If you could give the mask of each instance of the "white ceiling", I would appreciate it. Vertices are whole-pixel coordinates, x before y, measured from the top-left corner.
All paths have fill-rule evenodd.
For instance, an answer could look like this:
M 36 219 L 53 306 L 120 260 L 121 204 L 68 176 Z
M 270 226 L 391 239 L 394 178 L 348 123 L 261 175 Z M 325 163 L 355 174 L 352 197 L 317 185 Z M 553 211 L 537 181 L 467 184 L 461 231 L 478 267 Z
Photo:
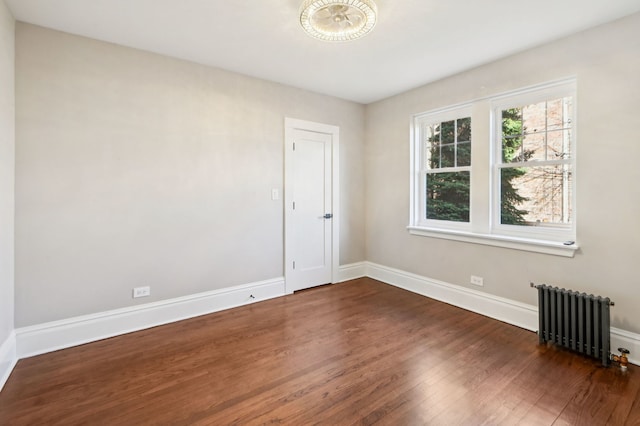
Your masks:
M 346 43 L 329 43 L 315 40 L 305 34 L 298 23 L 298 11 L 302 0 L 5 0 L 17 20 L 97 39 L 171 56 L 366 104 L 566 35 L 640 11 L 640 0 L 376 0 L 379 12 L 378 22 L 372 33 L 362 39 Z

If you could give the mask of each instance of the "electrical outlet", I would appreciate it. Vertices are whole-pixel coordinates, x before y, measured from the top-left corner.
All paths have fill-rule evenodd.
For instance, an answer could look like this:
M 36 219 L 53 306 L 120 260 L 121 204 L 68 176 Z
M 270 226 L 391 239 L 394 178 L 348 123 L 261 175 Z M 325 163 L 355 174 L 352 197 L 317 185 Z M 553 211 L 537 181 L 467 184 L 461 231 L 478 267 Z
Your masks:
M 133 298 L 137 298 L 150 296 L 150 288 L 149 286 L 146 286 L 142 287 L 137 287 L 133 289 Z
M 473 285 L 479 286 L 483 286 L 483 279 L 482 277 L 474 276 L 472 275 L 470 279 L 470 283 Z
M 272 189 L 271 194 L 272 201 L 273 200 L 279 200 L 280 196 L 279 195 L 279 190 L 277 189 Z

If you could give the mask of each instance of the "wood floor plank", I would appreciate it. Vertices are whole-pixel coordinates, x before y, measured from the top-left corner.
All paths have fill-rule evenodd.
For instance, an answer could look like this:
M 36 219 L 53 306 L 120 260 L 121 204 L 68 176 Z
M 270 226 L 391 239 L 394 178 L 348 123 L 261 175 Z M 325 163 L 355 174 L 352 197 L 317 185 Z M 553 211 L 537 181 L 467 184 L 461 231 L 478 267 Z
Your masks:
M 633 365 L 625 375 L 616 368 L 602 368 L 597 361 L 550 346 L 538 346 L 536 334 L 372 280 L 364 278 L 216 313 L 19 361 L 0 396 L 0 424 L 21 425 L 44 424 L 60 425 L 95 424 L 247 425 L 276 423 L 287 424 L 472 425 L 640 424 L 640 370 Z

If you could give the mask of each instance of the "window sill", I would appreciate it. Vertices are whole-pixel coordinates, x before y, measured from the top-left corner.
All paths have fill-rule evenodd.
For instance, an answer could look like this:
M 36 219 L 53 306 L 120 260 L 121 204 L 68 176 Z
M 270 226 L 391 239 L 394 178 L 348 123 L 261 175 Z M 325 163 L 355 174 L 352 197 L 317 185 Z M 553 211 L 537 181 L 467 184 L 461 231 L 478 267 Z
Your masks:
M 562 243 L 540 240 L 512 237 L 499 235 L 481 234 L 463 231 L 438 229 L 409 226 L 407 228 L 412 235 L 423 236 L 486 245 L 545 254 L 567 257 L 573 257 L 578 248 L 577 244 L 566 245 Z

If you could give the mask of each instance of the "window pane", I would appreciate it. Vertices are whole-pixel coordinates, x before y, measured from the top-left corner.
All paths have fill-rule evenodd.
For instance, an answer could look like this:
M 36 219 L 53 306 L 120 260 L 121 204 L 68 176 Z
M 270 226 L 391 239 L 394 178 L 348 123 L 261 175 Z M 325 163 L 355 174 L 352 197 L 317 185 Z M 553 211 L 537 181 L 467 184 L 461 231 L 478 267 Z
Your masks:
M 426 156 L 426 167 L 429 169 L 436 169 L 440 168 L 440 160 L 441 128 L 440 123 L 436 125 L 432 125 L 427 127 L 427 138 L 425 150 Z
M 461 222 L 469 222 L 470 181 L 469 179 L 470 175 L 469 171 L 459 172 L 429 173 L 426 176 L 426 219 L 443 220 Z
M 471 117 L 467 117 L 457 120 L 457 126 L 456 163 L 455 165 L 459 167 L 464 166 L 471 166 Z
M 550 101 L 547 104 L 547 130 L 559 130 L 571 127 L 571 119 L 573 112 L 572 97 L 566 97 Z
M 549 131 L 547 135 L 547 160 L 552 160 L 571 159 L 571 130 L 569 129 L 563 130 Z
M 556 166 L 509 168 L 501 168 L 501 224 L 509 224 L 555 226 L 569 225 L 572 220 L 572 176 L 571 165 L 558 165 Z
M 441 160 L 440 146 L 436 146 L 429 147 L 426 152 L 427 156 L 427 163 L 426 165 L 428 169 L 436 169 L 440 168 L 440 158 Z
M 471 117 L 459 119 L 457 121 L 457 140 L 460 144 L 460 142 L 466 142 L 471 140 Z
M 523 131 L 522 120 L 522 108 L 512 108 L 502 111 L 502 161 L 505 162 L 521 161 L 515 158 L 522 158 L 522 135 Z
M 450 144 L 455 142 L 455 119 L 450 121 L 444 122 L 441 123 L 441 140 L 443 144 Z
M 563 126 L 563 99 L 556 99 L 547 102 L 547 107 L 548 111 L 547 116 L 547 129 L 552 130 L 561 129 Z
M 441 164 L 440 162 L 442 168 L 447 167 L 455 167 L 455 144 L 449 144 L 447 145 L 442 145 L 441 150 Z
M 440 125 L 433 125 L 427 127 L 427 142 L 428 146 L 438 145 L 440 142 Z
M 528 134 L 524 136 L 523 145 L 521 154 L 513 158 L 512 162 L 520 161 L 541 160 L 545 160 L 546 148 L 546 139 L 545 134 L 543 131 L 542 133 Z
M 471 146 L 470 142 L 457 143 L 457 166 L 471 166 Z
M 547 102 L 540 102 L 540 103 L 528 105 L 522 107 L 522 114 L 523 132 L 529 134 L 543 132 L 546 130 L 547 113 Z

